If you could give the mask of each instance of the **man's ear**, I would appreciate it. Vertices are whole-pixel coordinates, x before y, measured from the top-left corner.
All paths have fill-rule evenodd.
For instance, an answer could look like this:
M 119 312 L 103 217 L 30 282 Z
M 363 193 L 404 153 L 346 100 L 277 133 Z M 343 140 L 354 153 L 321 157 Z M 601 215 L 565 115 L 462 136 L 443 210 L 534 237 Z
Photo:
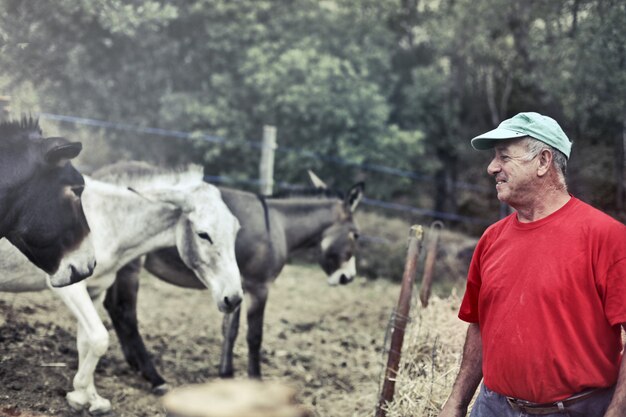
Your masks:
M 542 177 L 549 171 L 552 165 L 553 158 L 554 156 L 552 152 L 548 149 L 543 149 L 537 157 L 539 164 L 537 171 L 538 176 Z

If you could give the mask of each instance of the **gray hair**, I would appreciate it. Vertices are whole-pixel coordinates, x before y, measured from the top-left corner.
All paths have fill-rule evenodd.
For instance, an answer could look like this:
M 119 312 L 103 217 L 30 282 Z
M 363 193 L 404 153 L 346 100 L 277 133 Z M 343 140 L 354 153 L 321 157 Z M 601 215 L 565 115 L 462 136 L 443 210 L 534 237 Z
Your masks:
M 567 157 L 559 150 L 543 142 L 531 137 L 527 137 L 526 146 L 527 144 L 527 155 L 522 159 L 529 161 L 535 158 L 541 152 L 546 149 L 552 152 L 553 156 L 553 164 L 564 183 L 567 170 Z

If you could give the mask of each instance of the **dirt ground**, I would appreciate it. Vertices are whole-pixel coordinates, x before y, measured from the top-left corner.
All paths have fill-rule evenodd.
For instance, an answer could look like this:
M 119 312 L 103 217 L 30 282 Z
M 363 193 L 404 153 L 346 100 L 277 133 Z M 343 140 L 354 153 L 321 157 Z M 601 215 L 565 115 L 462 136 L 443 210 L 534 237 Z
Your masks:
M 266 315 L 262 365 L 265 379 L 280 382 L 296 388 L 302 403 L 313 408 L 318 417 L 338 417 L 374 415 L 384 365 L 387 359 L 384 343 L 389 318 L 399 296 L 399 285 L 382 280 L 372 281 L 359 280 L 347 286 L 329 287 L 320 268 L 305 266 L 288 266 L 271 288 Z M 87 411 L 72 412 L 64 398 L 77 367 L 75 336 L 75 320 L 60 300 L 48 291 L 38 293 L 0 293 L 0 416 L 88 416 Z M 156 357 L 157 368 L 173 387 L 218 379 L 221 317 L 207 291 L 186 290 L 163 283 L 144 272 L 139 297 L 139 318 L 146 345 Z M 110 348 L 99 364 L 96 375 L 96 385 L 100 394 L 113 402 L 113 412 L 109 415 L 123 417 L 164 417 L 165 413 L 159 398 L 149 393 L 149 384 L 126 365 L 116 336 L 102 307 L 97 306 L 110 333 Z M 235 352 L 236 377 L 246 377 L 245 317 L 242 324 Z

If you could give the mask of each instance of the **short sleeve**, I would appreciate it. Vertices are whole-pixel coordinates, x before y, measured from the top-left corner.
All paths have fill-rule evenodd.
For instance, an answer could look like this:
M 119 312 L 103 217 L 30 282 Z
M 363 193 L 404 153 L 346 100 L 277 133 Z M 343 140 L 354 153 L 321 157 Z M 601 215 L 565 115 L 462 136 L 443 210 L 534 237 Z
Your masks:
M 606 316 L 612 326 L 617 325 L 622 323 L 626 323 L 626 253 L 624 253 L 624 257 L 615 263 L 608 269 L 606 279 L 606 294 L 604 307 Z
M 481 286 L 480 259 L 480 254 L 482 250 L 484 242 L 481 240 L 475 250 L 471 261 L 469 270 L 465 293 L 461 304 L 458 316 L 461 320 L 471 323 L 479 323 L 479 309 L 478 304 Z

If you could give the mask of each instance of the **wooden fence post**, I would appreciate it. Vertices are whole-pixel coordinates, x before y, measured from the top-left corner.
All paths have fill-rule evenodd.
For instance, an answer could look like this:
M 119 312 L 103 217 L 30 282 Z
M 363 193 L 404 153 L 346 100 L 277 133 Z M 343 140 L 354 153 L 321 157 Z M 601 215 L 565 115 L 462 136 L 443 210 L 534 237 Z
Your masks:
M 392 401 L 395 388 L 395 381 L 401 357 L 402 346 L 406 327 L 409 317 L 412 290 L 423 237 L 423 228 L 419 225 L 413 225 L 410 230 L 407 255 L 405 265 L 400 294 L 396 311 L 393 319 L 391 341 L 387 365 L 381 395 L 376 412 L 376 417 L 386 417 L 385 404 Z
M 434 268 L 436 259 L 438 242 L 440 233 L 444 226 L 442 222 L 437 220 L 431 224 L 428 237 L 428 243 L 420 292 L 420 298 L 422 305 L 424 308 L 428 306 L 429 299 L 431 292 Z
M 263 137 L 261 159 L 259 169 L 260 191 L 261 195 L 271 195 L 273 191 L 273 186 L 274 182 L 273 178 L 274 170 L 274 160 L 275 150 L 277 146 L 276 143 L 276 128 L 273 126 L 264 126 L 263 131 Z

